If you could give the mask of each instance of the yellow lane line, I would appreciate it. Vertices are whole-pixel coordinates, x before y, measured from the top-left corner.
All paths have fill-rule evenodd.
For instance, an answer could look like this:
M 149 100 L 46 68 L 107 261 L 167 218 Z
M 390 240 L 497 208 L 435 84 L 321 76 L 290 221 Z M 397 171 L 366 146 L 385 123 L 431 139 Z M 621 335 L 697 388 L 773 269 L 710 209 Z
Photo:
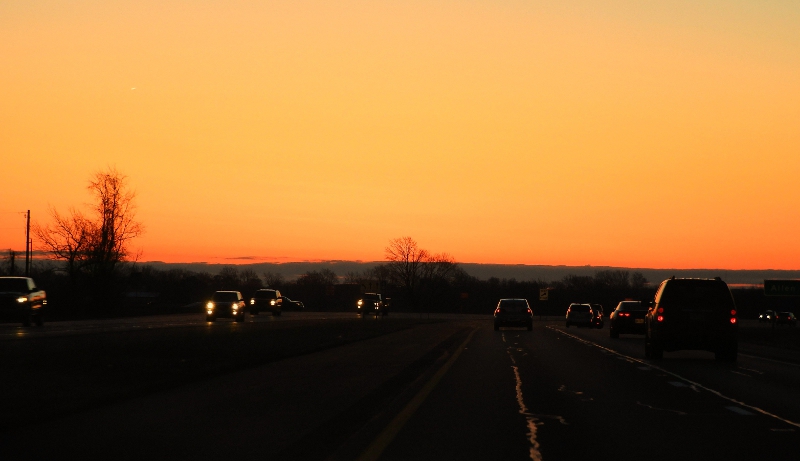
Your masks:
M 357 461 L 377 461 L 382 453 L 393 440 L 405 424 L 412 416 L 439 382 L 460 355 L 472 338 L 474 333 L 479 329 L 475 328 L 450 358 L 412 399 L 394 418 L 379 435 L 361 455 Z

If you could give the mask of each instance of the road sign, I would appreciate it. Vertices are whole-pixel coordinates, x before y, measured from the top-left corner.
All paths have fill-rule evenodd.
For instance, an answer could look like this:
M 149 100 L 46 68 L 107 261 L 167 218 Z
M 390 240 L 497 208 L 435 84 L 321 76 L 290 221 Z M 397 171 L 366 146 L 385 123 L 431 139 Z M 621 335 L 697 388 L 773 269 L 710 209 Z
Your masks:
M 764 280 L 764 291 L 766 296 L 800 296 L 800 280 Z
M 549 291 L 546 287 L 545 289 L 540 289 L 539 292 L 539 300 L 542 301 L 548 301 Z

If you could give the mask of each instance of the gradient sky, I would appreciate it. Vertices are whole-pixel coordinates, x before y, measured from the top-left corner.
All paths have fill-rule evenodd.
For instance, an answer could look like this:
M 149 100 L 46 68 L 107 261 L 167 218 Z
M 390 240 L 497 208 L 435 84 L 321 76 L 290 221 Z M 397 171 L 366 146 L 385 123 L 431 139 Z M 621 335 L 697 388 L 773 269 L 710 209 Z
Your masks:
M 430 251 L 450 253 L 461 262 L 626 266 L 660 268 L 799 269 L 800 262 L 800 3 L 795 0 L 534 1 L 508 0 L 341 1 L 3 0 L 0 4 L 0 154 L 5 179 L 0 186 L 0 248 L 24 249 L 24 218 L 16 212 L 31 209 L 34 219 L 46 223 L 49 205 L 62 211 L 89 201 L 86 185 L 92 173 L 112 165 L 128 175 L 138 195 L 138 217 L 148 232 L 134 242 L 143 260 L 229 262 L 325 260 L 381 260 L 389 239 L 409 235 Z

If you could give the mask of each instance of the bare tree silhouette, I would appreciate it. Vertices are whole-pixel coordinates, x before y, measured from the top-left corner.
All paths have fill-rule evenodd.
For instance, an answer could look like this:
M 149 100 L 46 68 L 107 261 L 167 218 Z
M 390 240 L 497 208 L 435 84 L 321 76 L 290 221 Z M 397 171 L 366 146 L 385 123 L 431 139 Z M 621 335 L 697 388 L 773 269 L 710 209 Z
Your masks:
M 417 242 L 410 237 L 401 237 L 393 239 L 385 249 L 385 256 L 388 261 L 387 266 L 391 275 L 405 291 L 408 298 L 415 305 L 416 288 L 419 282 L 423 264 L 428 259 L 429 254 L 426 250 L 419 248 Z

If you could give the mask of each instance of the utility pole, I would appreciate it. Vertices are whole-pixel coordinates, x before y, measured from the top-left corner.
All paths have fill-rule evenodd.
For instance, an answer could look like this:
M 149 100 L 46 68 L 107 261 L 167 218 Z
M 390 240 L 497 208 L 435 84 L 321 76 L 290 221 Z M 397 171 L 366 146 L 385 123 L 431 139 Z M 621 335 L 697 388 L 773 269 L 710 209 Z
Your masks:
M 26 240 L 26 245 L 25 247 L 26 251 L 25 270 L 25 275 L 27 278 L 30 274 L 30 268 L 32 248 L 32 242 L 30 239 L 30 210 L 27 210 Z

